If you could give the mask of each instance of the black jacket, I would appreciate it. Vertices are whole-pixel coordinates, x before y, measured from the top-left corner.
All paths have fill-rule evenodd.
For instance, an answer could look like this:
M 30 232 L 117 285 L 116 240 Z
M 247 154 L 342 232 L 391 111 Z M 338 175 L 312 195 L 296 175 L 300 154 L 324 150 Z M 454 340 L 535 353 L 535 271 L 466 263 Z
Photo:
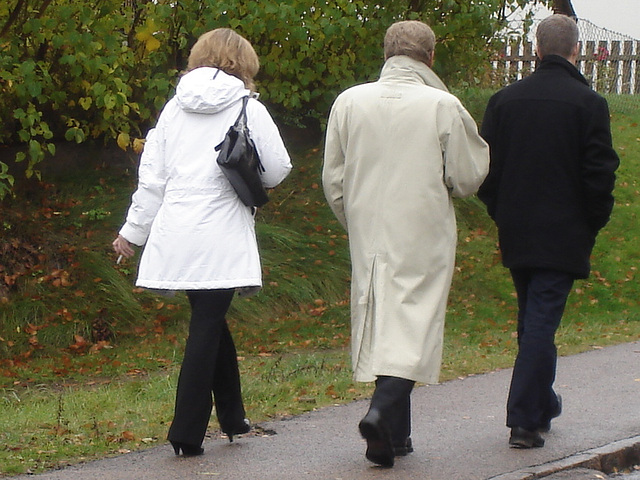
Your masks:
M 612 194 L 619 159 L 612 147 L 609 113 L 606 100 L 589 88 L 587 81 L 571 63 L 559 56 L 551 55 L 545 57 L 532 75 L 501 90 L 491 98 L 486 110 L 481 131 L 491 150 L 490 172 L 478 193 L 497 225 L 504 266 L 508 268 L 542 268 L 567 272 L 586 279 L 590 270 L 589 258 L 598 232 L 609 220 L 614 201 Z

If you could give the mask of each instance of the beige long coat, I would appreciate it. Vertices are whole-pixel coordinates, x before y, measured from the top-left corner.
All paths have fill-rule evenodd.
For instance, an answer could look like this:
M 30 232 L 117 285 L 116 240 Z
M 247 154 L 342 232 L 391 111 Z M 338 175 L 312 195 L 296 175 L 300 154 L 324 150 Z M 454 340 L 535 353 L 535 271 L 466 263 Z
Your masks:
M 328 121 L 323 171 L 323 185 L 326 198 L 337 218 L 348 231 L 352 266 L 351 305 L 352 327 L 352 360 L 355 380 L 367 382 L 380 375 L 393 376 L 428 383 L 437 383 L 441 364 L 445 310 L 454 267 L 457 234 L 452 196 L 463 197 L 474 194 L 487 174 L 489 163 L 488 147 L 479 135 L 475 122 L 457 99 L 447 92 L 443 84 L 428 66 L 405 56 L 394 56 L 387 61 L 377 82 L 352 87 L 341 94 L 334 103 Z

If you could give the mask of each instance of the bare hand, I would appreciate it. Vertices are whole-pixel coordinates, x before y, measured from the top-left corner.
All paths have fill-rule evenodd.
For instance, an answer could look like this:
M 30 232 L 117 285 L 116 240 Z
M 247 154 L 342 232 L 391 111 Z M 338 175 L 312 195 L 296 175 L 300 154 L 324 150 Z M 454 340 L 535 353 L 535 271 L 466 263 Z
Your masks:
M 129 258 L 133 256 L 135 252 L 132 247 L 131 243 L 119 234 L 118 237 L 114 240 L 112 244 L 115 252 L 119 255 Z

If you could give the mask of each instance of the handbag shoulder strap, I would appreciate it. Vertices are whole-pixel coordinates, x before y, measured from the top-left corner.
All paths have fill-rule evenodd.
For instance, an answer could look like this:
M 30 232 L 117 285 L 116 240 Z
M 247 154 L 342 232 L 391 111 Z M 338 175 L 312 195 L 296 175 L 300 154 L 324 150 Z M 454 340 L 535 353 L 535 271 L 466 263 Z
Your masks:
M 243 98 L 242 96 L 242 107 L 234 125 L 237 127 L 242 127 L 246 126 L 247 119 L 246 112 L 246 106 L 248 102 L 249 97 L 248 96 L 244 96 Z

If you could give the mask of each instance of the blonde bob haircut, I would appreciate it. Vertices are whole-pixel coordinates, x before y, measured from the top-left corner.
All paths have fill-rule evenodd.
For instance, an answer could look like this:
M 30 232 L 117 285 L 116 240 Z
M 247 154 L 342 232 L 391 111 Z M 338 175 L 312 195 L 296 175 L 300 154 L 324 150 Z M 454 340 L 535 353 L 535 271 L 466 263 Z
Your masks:
M 228 28 L 218 28 L 202 34 L 192 48 L 188 60 L 187 72 L 200 67 L 215 67 L 242 80 L 248 89 L 255 90 L 254 78 L 258 72 L 260 66 L 258 57 L 250 42 L 234 31 Z
M 387 30 L 384 40 L 384 48 L 385 60 L 398 55 L 406 55 L 431 67 L 436 40 L 434 32 L 428 25 L 422 22 L 414 20 L 395 22 Z

